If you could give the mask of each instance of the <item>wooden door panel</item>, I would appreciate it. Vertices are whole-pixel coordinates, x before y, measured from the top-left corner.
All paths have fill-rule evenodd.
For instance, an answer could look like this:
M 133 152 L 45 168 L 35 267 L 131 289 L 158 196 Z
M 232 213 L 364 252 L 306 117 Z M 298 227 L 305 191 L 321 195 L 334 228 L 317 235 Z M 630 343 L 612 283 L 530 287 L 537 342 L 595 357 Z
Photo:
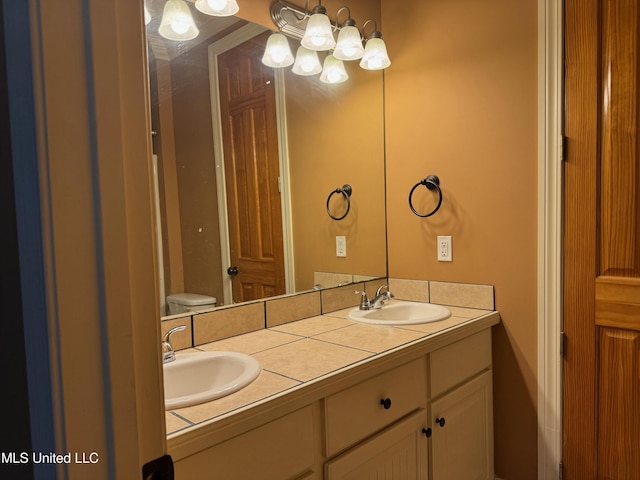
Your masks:
M 607 479 L 637 479 L 640 468 L 639 442 L 640 438 L 640 368 L 640 332 L 607 328 L 601 328 L 599 343 L 599 412 L 598 435 L 598 478 Z
M 602 5 L 602 104 L 601 111 L 602 125 L 600 183 L 601 193 L 600 210 L 600 275 L 640 276 L 640 212 L 639 208 L 640 182 L 638 163 L 638 35 L 638 0 L 603 0 Z
M 227 196 L 231 265 L 237 267 L 238 273 L 232 280 L 233 298 L 235 302 L 251 300 L 285 293 L 283 232 L 280 193 L 278 188 L 279 166 L 275 96 L 273 72 L 262 64 L 260 60 L 265 39 L 259 36 L 219 56 L 218 60 L 221 97 L 221 113 L 224 142 L 225 181 Z

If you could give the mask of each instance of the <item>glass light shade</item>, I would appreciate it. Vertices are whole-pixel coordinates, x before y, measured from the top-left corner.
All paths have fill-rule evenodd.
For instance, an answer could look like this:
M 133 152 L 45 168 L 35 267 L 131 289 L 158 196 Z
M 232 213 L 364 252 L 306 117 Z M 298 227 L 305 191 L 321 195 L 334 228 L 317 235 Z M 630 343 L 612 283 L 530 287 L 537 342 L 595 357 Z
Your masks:
M 297 50 L 295 61 L 292 72 L 298 75 L 305 76 L 315 75 L 322 71 L 322 67 L 316 51 L 310 50 L 300 45 Z
M 270 67 L 279 68 L 287 67 L 293 64 L 294 60 L 288 41 L 284 35 L 279 33 L 273 33 L 268 39 L 264 54 L 262 58 L 262 63 Z
M 377 70 L 387 68 L 391 63 L 387 53 L 385 42 L 380 38 L 369 38 L 367 41 L 362 59 L 360 63 L 361 67 L 368 70 Z
M 240 10 L 236 0 L 196 0 L 195 5 L 197 10 L 205 14 L 215 16 L 230 16 L 235 14 Z
M 326 14 L 322 13 L 314 13 L 309 19 L 301 43 L 305 48 L 316 51 L 325 51 L 333 49 L 336 44 L 333 34 L 330 20 Z
M 164 8 L 161 23 L 158 32 L 161 36 L 170 40 L 181 41 L 190 40 L 197 37 L 199 31 L 194 22 L 188 5 L 182 0 L 168 0 Z
M 338 36 L 337 42 L 334 53 L 335 58 L 348 61 L 363 58 L 364 50 L 360 33 L 355 26 L 346 26 L 342 27 Z
M 144 5 L 144 19 L 145 25 L 148 25 L 151 21 L 151 16 L 145 3 Z
M 320 81 L 331 84 L 340 83 L 344 82 L 349 78 L 344 66 L 343 61 L 337 59 L 332 55 L 327 55 L 324 62 L 322 73 L 320 77 Z

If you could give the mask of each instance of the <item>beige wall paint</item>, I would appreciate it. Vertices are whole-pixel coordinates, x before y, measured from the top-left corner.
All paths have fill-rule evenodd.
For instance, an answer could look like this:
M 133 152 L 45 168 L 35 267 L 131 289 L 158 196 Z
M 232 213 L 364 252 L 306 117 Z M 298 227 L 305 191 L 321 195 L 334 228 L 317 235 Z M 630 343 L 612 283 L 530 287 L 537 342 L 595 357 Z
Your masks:
M 175 144 L 176 148 L 176 168 L 179 196 L 180 218 L 180 229 L 182 237 L 182 255 L 184 270 L 184 292 L 214 296 L 221 304 L 223 297 L 221 273 L 222 269 L 215 164 L 213 154 L 213 131 L 211 111 L 208 56 L 210 41 L 206 41 L 171 60 Z
M 289 137 L 290 176 L 292 205 L 294 256 L 296 275 L 296 291 L 310 289 L 314 284 L 313 272 L 332 272 L 380 277 L 386 275 L 386 262 L 384 174 L 383 86 L 381 73 L 365 71 L 354 64 L 348 64 L 349 81 L 336 85 L 327 85 L 314 78 L 300 77 L 289 72 L 284 76 L 287 95 L 287 130 Z M 326 211 L 326 201 L 331 192 L 347 183 L 353 188 L 350 211 L 343 220 L 337 221 L 330 218 Z M 341 194 L 336 194 L 331 197 L 330 207 L 335 216 L 344 215 L 347 203 Z M 346 236 L 347 257 L 336 257 L 335 236 Z
M 495 455 L 496 475 L 506 479 L 536 479 L 537 444 L 536 415 L 536 345 L 537 110 L 537 3 L 533 0 L 513 2 L 507 0 L 406 2 L 401 9 L 391 0 L 382 0 L 385 37 L 393 64 L 385 73 L 389 266 L 389 275 L 393 277 L 491 284 L 496 286 L 496 305 L 502 316 L 502 324 L 494 329 L 494 361 Z M 431 218 L 421 219 L 411 213 L 406 199 L 411 187 L 428 174 L 438 174 L 445 197 L 441 209 Z M 437 263 L 435 238 L 439 235 L 453 235 L 453 263 Z M 422 189 L 415 202 L 426 212 L 434 205 Z
M 376 13 L 377 6 L 363 0 L 350 4 L 354 17 L 383 19 L 381 26 L 393 63 L 385 73 L 386 117 L 389 275 L 393 277 L 491 284 L 496 285 L 496 304 L 502 316 L 502 324 L 494 329 L 494 354 L 495 459 L 496 475 L 506 479 L 534 479 L 537 471 L 536 376 L 536 299 L 537 59 L 537 3 L 533 0 L 512 3 L 506 0 L 406 2 L 401 10 L 392 0 L 382 0 L 381 15 Z M 410 212 L 406 197 L 414 184 L 431 172 L 439 175 L 445 198 L 440 212 L 428 219 L 420 219 Z M 268 13 L 271 0 L 251 0 L 243 3 L 240 16 L 273 29 Z M 454 263 L 436 262 L 436 235 L 453 235 Z M 427 210 L 432 206 L 422 187 L 416 197 L 416 205 Z M 340 5 L 323 2 L 333 12 Z

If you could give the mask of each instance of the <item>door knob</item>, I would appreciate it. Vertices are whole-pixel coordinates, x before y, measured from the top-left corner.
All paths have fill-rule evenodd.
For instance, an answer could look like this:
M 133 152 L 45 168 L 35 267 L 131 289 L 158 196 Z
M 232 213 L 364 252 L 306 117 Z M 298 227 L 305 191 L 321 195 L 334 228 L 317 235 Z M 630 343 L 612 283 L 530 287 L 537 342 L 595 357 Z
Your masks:
M 391 400 L 390 398 L 380 399 L 380 403 L 384 408 L 388 410 L 391 406 Z
M 238 275 L 239 272 L 237 267 L 236 266 L 232 266 L 227 269 L 228 276 L 234 276 Z
M 440 427 L 444 427 L 445 425 L 445 418 L 443 417 L 441 418 L 437 418 L 435 419 L 435 423 L 439 424 Z
M 422 432 L 427 438 L 430 438 L 432 435 L 432 429 L 430 428 L 424 428 L 423 427 Z

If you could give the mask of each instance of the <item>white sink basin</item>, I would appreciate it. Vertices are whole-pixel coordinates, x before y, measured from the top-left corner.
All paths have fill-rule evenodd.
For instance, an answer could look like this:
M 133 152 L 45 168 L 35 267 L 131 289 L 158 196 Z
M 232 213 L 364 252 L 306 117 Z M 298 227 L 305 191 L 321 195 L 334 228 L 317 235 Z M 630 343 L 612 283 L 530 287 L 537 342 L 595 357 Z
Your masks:
M 368 310 L 361 310 L 357 308 L 349 312 L 348 319 L 362 323 L 381 325 L 404 325 L 428 323 L 445 319 L 450 317 L 451 313 L 447 308 L 442 306 L 428 303 L 413 302 L 405 301 L 393 301 L 378 309 Z
M 178 354 L 174 361 L 163 364 L 165 400 L 165 409 L 169 410 L 202 403 L 231 394 L 245 387 L 258 377 L 261 370 L 261 364 L 254 358 L 245 354 L 234 352 L 199 352 L 193 353 Z

